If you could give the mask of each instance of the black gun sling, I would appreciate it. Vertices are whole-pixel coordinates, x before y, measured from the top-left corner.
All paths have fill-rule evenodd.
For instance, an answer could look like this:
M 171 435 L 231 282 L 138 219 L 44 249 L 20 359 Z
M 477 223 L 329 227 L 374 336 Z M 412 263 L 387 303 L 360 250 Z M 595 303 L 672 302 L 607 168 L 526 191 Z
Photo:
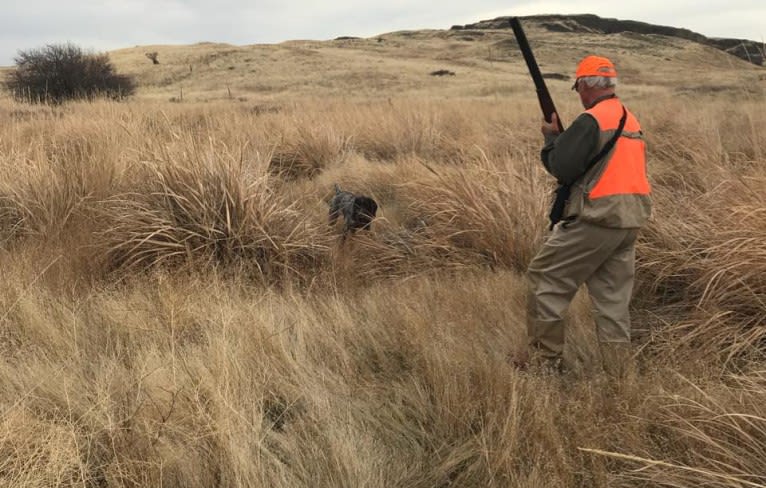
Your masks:
M 566 204 L 570 197 L 572 184 L 560 184 L 555 192 L 555 198 L 549 215 L 550 223 L 550 229 L 552 230 L 556 223 L 562 220 L 563 215 Z M 616 131 L 612 138 L 608 141 L 602 149 L 588 164 L 584 172 L 575 181 L 588 172 L 593 166 L 610 152 L 616 143 L 617 140 L 621 135 L 624 128 L 627 116 L 627 111 L 623 105 L 623 113 Z M 576 216 L 571 217 L 576 219 Z

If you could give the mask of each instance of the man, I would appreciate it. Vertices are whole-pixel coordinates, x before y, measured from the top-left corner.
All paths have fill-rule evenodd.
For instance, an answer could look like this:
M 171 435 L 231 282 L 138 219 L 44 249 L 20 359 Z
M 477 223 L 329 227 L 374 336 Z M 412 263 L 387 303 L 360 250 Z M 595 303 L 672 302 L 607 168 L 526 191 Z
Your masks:
M 527 274 L 530 287 L 528 302 L 528 329 L 529 343 L 533 351 L 557 369 L 561 370 L 565 336 L 564 315 L 579 286 L 585 282 L 591 299 L 605 370 L 622 372 L 629 355 L 630 329 L 629 307 L 634 277 L 635 243 L 639 228 L 647 222 L 651 212 L 650 189 L 646 172 L 645 145 L 639 122 L 622 104 L 615 93 L 617 73 L 612 62 L 603 57 L 587 56 L 577 66 L 574 87 L 585 109 L 568 129 L 560 133 L 557 127 L 557 115 L 553 114 L 551 123 L 543 122 L 541 129 L 545 139 L 541 157 L 547 171 L 557 179 L 559 185 L 571 185 L 571 191 L 561 218 L 539 252 L 529 265 Z

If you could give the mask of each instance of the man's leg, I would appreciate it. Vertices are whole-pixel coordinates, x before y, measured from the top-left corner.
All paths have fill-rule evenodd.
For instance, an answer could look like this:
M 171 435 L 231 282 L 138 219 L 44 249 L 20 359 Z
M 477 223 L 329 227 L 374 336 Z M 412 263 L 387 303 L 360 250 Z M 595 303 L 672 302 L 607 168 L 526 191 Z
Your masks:
M 627 230 L 623 241 L 615 251 L 586 281 L 588 289 L 594 308 L 594 319 L 596 324 L 603 367 L 606 372 L 616 377 L 623 377 L 630 366 L 631 351 L 629 346 L 631 338 L 629 308 L 633 288 L 635 267 L 635 242 L 638 230 Z
M 565 332 L 564 327 L 564 317 L 567 309 L 580 285 L 593 274 L 624 240 L 625 231 L 600 227 L 576 221 L 563 226 L 558 224 L 539 252 L 529 265 L 527 273 L 529 288 L 527 304 L 527 327 L 530 346 L 539 354 L 548 359 L 560 359 L 563 353 Z

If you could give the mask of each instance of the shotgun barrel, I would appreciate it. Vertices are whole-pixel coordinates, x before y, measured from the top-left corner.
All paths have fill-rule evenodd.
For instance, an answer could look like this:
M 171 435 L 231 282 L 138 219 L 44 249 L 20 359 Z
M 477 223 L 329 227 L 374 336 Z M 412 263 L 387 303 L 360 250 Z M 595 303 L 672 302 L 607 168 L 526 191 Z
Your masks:
M 531 76 L 535 85 L 538 100 L 545 120 L 550 123 L 552 119 L 552 114 L 557 112 L 552 99 L 539 68 L 518 17 L 511 17 L 510 24 L 529 70 Z M 558 128 L 561 133 L 564 129 L 560 117 L 557 113 L 558 118 Z

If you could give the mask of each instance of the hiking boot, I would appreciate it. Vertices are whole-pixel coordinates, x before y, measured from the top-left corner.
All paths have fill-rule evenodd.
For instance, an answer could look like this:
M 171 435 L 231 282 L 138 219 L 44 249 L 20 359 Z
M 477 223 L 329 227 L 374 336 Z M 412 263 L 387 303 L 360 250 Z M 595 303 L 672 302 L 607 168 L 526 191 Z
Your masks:
M 536 368 L 541 374 L 545 375 L 556 376 L 565 374 L 569 371 L 562 358 L 558 357 L 556 358 L 542 358 L 538 361 L 537 368 Z
M 524 351 L 519 353 L 508 356 L 508 363 L 516 369 L 520 371 L 526 371 L 548 375 L 560 375 L 569 371 L 564 363 L 563 358 L 559 357 L 553 357 L 551 358 L 536 354 L 531 357 L 528 352 Z
M 530 360 L 529 355 L 527 351 L 521 351 L 514 354 L 509 354 L 507 357 L 507 362 L 514 368 L 520 371 L 525 371 L 529 368 L 530 364 Z

